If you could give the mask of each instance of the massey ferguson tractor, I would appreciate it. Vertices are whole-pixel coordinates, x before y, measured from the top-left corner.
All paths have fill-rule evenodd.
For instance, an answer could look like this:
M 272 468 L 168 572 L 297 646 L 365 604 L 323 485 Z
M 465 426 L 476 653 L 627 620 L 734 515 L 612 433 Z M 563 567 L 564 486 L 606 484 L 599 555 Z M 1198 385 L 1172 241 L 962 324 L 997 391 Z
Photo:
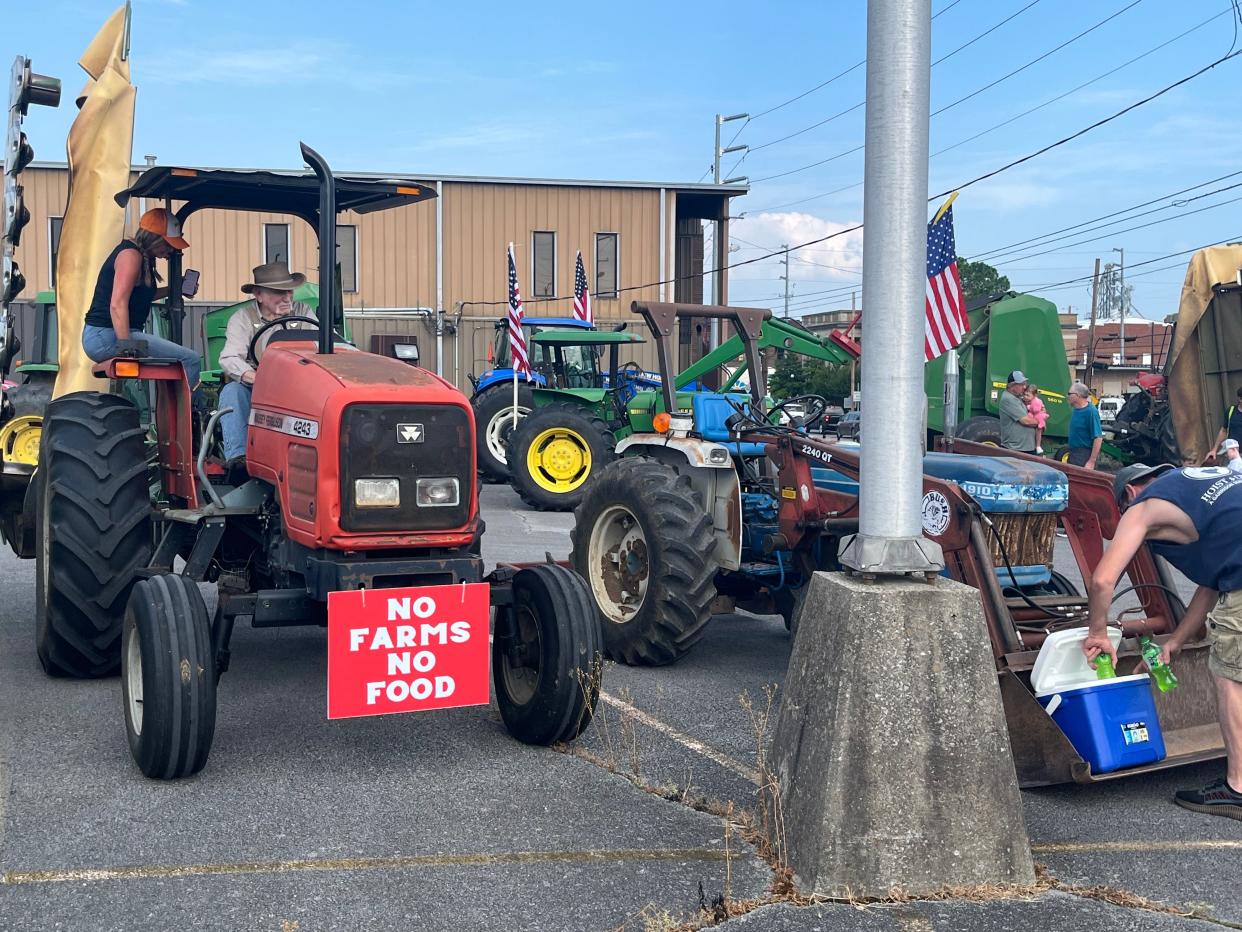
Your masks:
M 228 668 L 230 635 L 239 619 L 256 626 L 327 625 L 330 716 L 336 664 L 351 662 L 368 649 L 405 647 L 353 697 L 362 714 L 398 710 L 409 697 L 439 699 L 438 707 L 487 703 L 489 659 L 499 711 L 509 732 L 523 742 L 545 745 L 575 737 L 590 722 L 599 689 L 599 631 L 589 594 L 579 577 L 558 564 L 504 565 L 484 576 L 476 476 L 475 425 L 469 401 L 447 382 L 419 368 L 337 342 L 343 311 L 334 263 L 320 262 L 320 318 L 281 318 L 258 329 L 249 351 L 256 364 L 246 462 L 249 477 L 230 485 L 219 455 L 218 410 L 195 433 L 190 388 L 179 362 L 141 355 L 115 358 L 95 366 L 101 390 L 64 395 L 47 408 L 37 476 L 37 653 L 49 674 L 74 678 L 121 674 L 125 724 L 132 753 L 142 772 L 152 778 L 182 778 L 203 768 L 213 740 L 218 677 Z M 317 230 L 321 256 L 333 256 L 338 210 L 370 212 L 426 200 L 435 190 L 419 182 L 337 179 L 317 152 L 301 147 L 314 175 L 153 167 L 115 199 L 122 205 L 138 197 L 168 204 L 182 222 L 204 208 L 296 214 Z M 136 406 L 107 388 L 127 381 L 153 394 L 153 426 L 144 430 Z M 451 677 L 432 669 L 435 645 L 468 643 L 474 648 Z M 219 596 L 210 618 L 198 584 L 215 582 Z M 180 255 L 169 259 L 170 294 L 180 295 Z M 377 622 L 351 621 L 346 615 L 369 601 Z M 173 338 L 181 341 L 182 315 L 175 305 L 169 316 Z M 473 682 L 470 699 L 452 696 L 456 682 Z M 318 328 L 286 328 L 296 319 Z

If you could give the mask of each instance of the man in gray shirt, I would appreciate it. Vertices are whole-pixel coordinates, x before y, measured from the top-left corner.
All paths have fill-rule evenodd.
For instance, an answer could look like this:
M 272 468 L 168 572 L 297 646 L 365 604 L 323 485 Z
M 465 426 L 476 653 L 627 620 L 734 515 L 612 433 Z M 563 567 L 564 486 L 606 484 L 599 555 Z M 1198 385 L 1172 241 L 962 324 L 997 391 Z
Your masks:
M 1007 386 L 999 399 L 1000 433 L 1002 447 L 1025 453 L 1034 453 L 1036 448 L 1035 440 L 1037 421 L 1035 417 L 1030 414 L 1022 397 L 1027 383 L 1025 375 L 1019 370 L 1015 370 L 1009 374 Z

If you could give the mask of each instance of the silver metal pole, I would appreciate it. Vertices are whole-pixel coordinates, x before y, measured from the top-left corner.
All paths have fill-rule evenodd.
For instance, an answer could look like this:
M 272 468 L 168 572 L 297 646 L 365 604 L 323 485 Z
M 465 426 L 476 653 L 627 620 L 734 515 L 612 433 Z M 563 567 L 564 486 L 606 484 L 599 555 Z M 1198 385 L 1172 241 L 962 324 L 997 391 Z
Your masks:
M 436 375 L 443 377 L 443 361 L 444 355 L 443 344 L 444 322 L 443 287 L 443 181 L 436 181 L 436 308 L 435 321 L 436 343 Z M 456 383 L 458 374 L 454 372 L 454 382 Z
M 944 567 L 940 547 L 921 536 L 922 456 L 924 314 L 926 278 L 927 184 L 930 78 L 931 0 L 868 0 L 867 83 L 864 195 L 865 245 L 862 289 L 867 306 L 862 322 L 867 358 L 862 374 L 863 421 L 861 434 L 860 533 L 842 542 L 840 561 L 848 567 L 867 574 L 933 573 Z
M 1120 281 L 1119 302 L 1121 310 L 1119 337 L 1121 348 L 1121 365 L 1124 369 L 1126 363 L 1126 317 L 1128 309 L 1128 304 L 1126 297 L 1124 271 L 1124 248 L 1114 249 L 1120 254 Z
M 952 348 L 946 353 L 944 370 L 943 427 L 944 436 L 951 442 L 955 436 L 958 423 L 959 389 L 959 360 L 957 348 Z
M 783 316 L 787 319 L 789 315 L 790 287 L 789 258 L 789 248 L 787 244 L 781 244 L 784 251 L 784 257 L 783 261 L 785 270 L 784 279 L 784 312 Z

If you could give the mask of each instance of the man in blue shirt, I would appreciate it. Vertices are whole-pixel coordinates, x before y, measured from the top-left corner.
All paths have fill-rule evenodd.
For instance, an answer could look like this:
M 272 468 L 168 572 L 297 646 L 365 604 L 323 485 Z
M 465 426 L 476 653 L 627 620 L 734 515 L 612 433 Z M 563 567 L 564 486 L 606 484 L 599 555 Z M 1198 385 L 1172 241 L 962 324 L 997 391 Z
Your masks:
M 1095 470 L 1102 444 L 1102 427 L 1098 410 L 1090 400 L 1088 387 L 1083 382 L 1076 382 L 1069 388 L 1068 399 L 1072 409 L 1068 434 L 1069 463 Z
M 1169 464 L 1150 466 L 1135 463 L 1119 471 L 1114 480 L 1114 492 L 1123 514 L 1112 540 L 1089 583 L 1089 633 L 1082 646 L 1090 662 L 1103 651 L 1116 662 L 1116 653 L 1107 634 L 1108 613 L 1118 581 L 1138 549 L 1145 543 L 1198 586 L 1174 633 L 1165 642 L 1160 659 L 1166 662 L 1188 642 L 1198 639 L 1206 629 L 1210 646 L 1208 666 L 1216 686 L 1218 714 L 1227 754 L 1227 775 L 1201 789 L 1177 791 L 1174 802 L 1186 809 L 1242 820 L 1242 534 L 1242 475 L 1221 467 L 1176 468 Z

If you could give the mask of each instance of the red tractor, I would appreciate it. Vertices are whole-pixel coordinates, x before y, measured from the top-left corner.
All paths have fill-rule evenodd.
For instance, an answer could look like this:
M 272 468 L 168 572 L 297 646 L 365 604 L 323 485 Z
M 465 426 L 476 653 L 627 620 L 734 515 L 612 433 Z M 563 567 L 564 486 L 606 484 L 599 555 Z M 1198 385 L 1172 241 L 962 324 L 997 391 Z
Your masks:
M 37 650 L 48 674 L 83 678 L 121 673 L 127 734 L 134 758 L 147 777 L 173 778 L 191 775 L 205 766 L 215 730 L 217 679 L 228 668 L 230 635 L 238 618 L 258 627 L 329 624 L 329 593 L 489 582 L 494 621 L 490 659 L 497 703 L 508 731 L 523 742 L 545 745 L 575 737 L 591 720 L 600 684 L 599 635 L 589 592 L 580 578 L 559 564 L 505 565 L 484 576 L 476 476 L 475 426 L 469 401 L 450 384 L 424 370 L 336 342 L 344 314 L 333 261 L 320 262 L 320 319 L 313 329 L 276 329 L 262 355 L 253 391 L 245 480 L 231 486 L 218 457 L 217 410 L 195 436 L 190 389 L 180 362 L 157 358 L 115 358 L 95 367 L 98 377 L 134 384 L 154 395 L 152 437 L 140 423 L 138 408 L 119 394 L 83 391 L 58 398 L 47 408 L 38 474 L 37 559 Z M 371 212 L 429 199 L 435 191 L 419 182 L 335 178 L 324 160 L 305 145 L 301 149 L 314 175 L 152 168 L 116 199 L 151 198 L 174 206 L 180 221 L 205 208 L 297 214 L 317 230 L 322 255 L 332 255 L 338 210 Z M 183 308 L 175 301 L 167 310 L 172 339 L 181 340 Z M 220 598 L 209 618 L 200 582 L 216 582 Z M 180 256 L 169 262 L 170 294 L 180 295 Z

